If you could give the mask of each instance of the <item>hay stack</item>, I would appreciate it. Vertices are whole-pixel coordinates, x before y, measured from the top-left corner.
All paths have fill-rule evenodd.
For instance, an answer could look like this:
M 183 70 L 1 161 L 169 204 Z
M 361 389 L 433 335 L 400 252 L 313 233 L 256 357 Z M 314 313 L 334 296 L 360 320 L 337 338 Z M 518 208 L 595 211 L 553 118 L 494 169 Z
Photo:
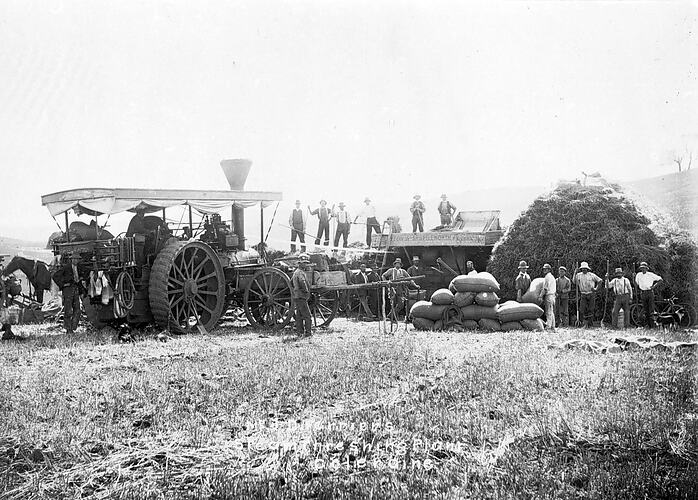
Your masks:
M 555 268 L 558 264 L 568 267 L 570 278 L 576 262 L 587 261 L 595 273 L 603 278 L 606 271 L 606 259 L 609 259 L 611 271 L 616 267 L 622 267 L 630 279 L 633 268 L 642 261 L 648 262 L 651 270 L 663 276 L 672 289 L 683 294 L 682 300 L 687 300 L 695 282 L 695 266 L 688 262 L 696 256 L 695 244 L 680 235 L 671 235 L 667 238 L 660 238 L 648 227 L 651 221 L 615 186 L 603 188 L 562 185 L 549 194 L 539 197 L 514 221 L 498 244 L 494 247 L 488 271 L 499 278 L 501 289 L 499 295 L 503 300 L 515 298 L 514 281 L 518 272 L 517 265 L 522 258 L 528 262 L 532 279 L 542 275 L 542 265 L 547 262 Z M 597 309 L 603 309 L 603 300 L 597 300 Z

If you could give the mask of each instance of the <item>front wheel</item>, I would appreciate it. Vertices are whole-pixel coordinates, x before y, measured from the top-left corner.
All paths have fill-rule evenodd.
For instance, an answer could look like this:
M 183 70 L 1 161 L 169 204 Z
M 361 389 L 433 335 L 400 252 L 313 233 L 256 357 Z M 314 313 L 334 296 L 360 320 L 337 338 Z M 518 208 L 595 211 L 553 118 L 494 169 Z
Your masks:
M 315 292 L 310 295 L 309 304 L 313 321 L 313 325 L 316 327 L 324 327 L 328 326 L 336 315 L 339 305 L 339 293 L 335 290 L 326 290 L 328 291 Z
M 630 307 L 630 320 L 633 325 L 639 327 L 645 326 L 645 317 L 643 305 L 638 303 L 634 304 Z
M 678 325 L 683 328 L 687 328 L 692 326 L 696 319 L 695 313 L 695 309 L 691 306 L 687 304 L 679 304 L 675 312 L 679 316 L 679 320 Z
M 244 293 L 244 308 L 246 317 L 252 326 L 276 329 L 285 327 L 292 319 L 294 310 L 290 279 L 287 275 L 278 269 L 269 267 L 257 271 L 246 287 Z

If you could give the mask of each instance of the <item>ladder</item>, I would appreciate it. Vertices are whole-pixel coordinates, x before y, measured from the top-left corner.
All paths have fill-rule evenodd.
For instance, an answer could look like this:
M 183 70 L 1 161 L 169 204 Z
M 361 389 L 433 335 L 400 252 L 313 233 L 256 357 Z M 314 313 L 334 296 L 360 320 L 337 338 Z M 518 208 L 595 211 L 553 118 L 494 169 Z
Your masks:
M 383 250 L 381 268 L 381 272 L 385 269 L 387 261 L 388 255 L 388 251 L 392 242 L 392 231 L 393 225 L 389 220 L 383 221 L 383 226 L 381 234 L 379 238 L 377 250 Z M 375 255 L 374 267 L 378 267 L 378 262 L 381 255 L 378 251 Z

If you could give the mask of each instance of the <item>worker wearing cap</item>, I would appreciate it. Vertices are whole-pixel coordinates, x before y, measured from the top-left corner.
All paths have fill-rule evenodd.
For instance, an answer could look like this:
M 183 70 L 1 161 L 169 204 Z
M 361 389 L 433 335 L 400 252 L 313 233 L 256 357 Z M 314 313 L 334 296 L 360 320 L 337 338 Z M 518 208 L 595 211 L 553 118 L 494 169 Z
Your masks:
M 372 231 L 375 230 L 376 234 L 381 234 L 381 229 L 376 217 L 376 212 L 375 208 L 372 204 L 370 198 L 366 197 L 364 201 L 365 205 L 364 207 L 355 218 L 353 222 L 355 222 L 360 217 L 364 217 L 366 221 L 366 244 L 369 248 L 371 245 L 371 241 Z
M 419 288 L 413 281 L 409 280 L 410 276 L 405 269 L 402 268 L 402 262 L 401 258 L 396 258 L 393 264 L 393 267 L 389 269 L 382 274 L 382 279 L 387 281 L 404 280 L 406 281 L 405 286 L 398 285 L 390 288 L 391 300 L 394 295 L 398 300 L 396 312 L 400 313 L 404 306 L 404 302 L 408 296 L 407 287 L 415 289 Z
M 593 327 L 595 311 L 595 296 L 601 285 L 602 281 L 597 275 L 592 272 L 587 262 L 583 261 L 573 276 L 572 281 L 578 288 L 580 294 L 579 309 L 579 316 L 583 319 L 585 326 Z
M 407 272 L 411 277 L 420 275 L 421 271 L 420 266 L 420 257 L 416 255 L 412 257 L 412 264 L 407 270 Z
M 78 252 L 73 252 L 68 256 L 52 277 L 61 290 L 64 310 L 64 326 L 67 333 L 74 333 L 78 326 L 81 312 L 80 301 L 81 291 L 83 287 L 79 269 L 80 255 Z
M 424 231 L 423 226 L 423 215 L 426 210 L 424 204 L 421 200 L 421 196 L 417 193 L 413 198 L 414 200 L 410 207 L 410 211 L 412 215 L 412 223 L 413 233 L 418 232 L 416 231 L 422 232 Z
M 530 286 L 531 282 L 530 275 L 526 272 L 529 268 L 525 260 L 521 260 L 518 267 L 519 273 L 515 279 L 515 287 L 517 295 L 517 301 L 521 302 L 522 295 L 527 291 Z
M 609 281 L 609 275 L 605 277 L 606 283 L 606 287 L 614 292 L 614 304 L 612 314 L 612 327 L 617 329 L 620 309 L 622 308 L 624 312 L 624 328 L 628 328 L 630 321 L 630 306 L 633 296 L 633 292 L 631 284 L 628 278 L 624 276 L 622 268 L 616 268 L 614 272 L 615 277 Z
M 357 288 L 356 292 L 359 299 L 362 311 L 359 311 L 359 320 L 366 318 L 370 320 L 376 319 L 368 303 L 368 291 L 364 288 Z M 365 263 L 361 263 L 359 267 L 359 272 L 352 275 L 352 284 L 364 285 L 370 283 L 370 280 Z
M 343 239 L 343 247 L 346 248 L 349 234 L 350 233 L 351 219 L 347 210 L 345 210 L 345 202 L 339 202 L 339 209 L 332 212 L 332 217 L 336 218 L 337 222 L 337 226 L 334 239 L 334 246 L 337 247 L 341 236 Z
M 440 217 L 440 222 L 442 226 L 450 226 L 452 223 L 452 219 L 453 215 L 457 210 L 455 206 L 451 202 L 447 200 L 446 194 L 441 194 L 441 201 L 438 206 L 438 210 Z
M 539 300 L 543 302 L 546 318 L 546 327 L 554 332 L 556 326 L 554 308 L 556 295 L 557 291 L 556 286 L 556 281 L 552 273 L 552 269 L 550 264 L 543 264 L 544 283 L 539 296 Z
M 320 207 L 312 211 L 308 205 L 308 210 L 311 215 L 317 215 L 319 220 L 317 235 L 314 244 L 319 245 L 324 233 L 324 245 L 329 246 L 330 235 L 329 222 L 331 217 L 332 211 L 331 209 L 327 208 L 327 201 L 323 199 L 324 200 L 320 200 Z
M 301 252 L 306 252 L 305 239 L 305 234 L 307 223 L 307 213 L 302 209 L 300 200 L 295 200 L 295 207 L 289 216 L 289 222 L 288 224 L 291 228 L 291 252 L 295 253 L 297 248 L 295 242 L 297 238 L 300 240 L 301 246 Z
M 558 277 L 556 281 L 556 318 L 561 326 L 565 327 L 569 326 L 569 294 L 571 290 L 571 280 L 566 276 L 567 270 L 565 266 L 560 266 L 558 270 Z
M 654 314 L 654 289 L 657 283 L 662 280 L 662 277 L 654 273 L 650 272 L 646 262 L 640 262 L 640 272 L 636 274 L 635 281 L 640 290 L 640 300 L 645 314 L 646 324 L 651 328 L 655 326 L 653 314 Z
M 469 276 L 472 276 L 477 275 L 477 271 L 475 270 L 473 261 L 469 260 L 466 263 L 466 269 L 465 274 Z
M 296 329 L 299 337 L 310 336 L 312 332 L 311 327 L 312 325 L 311 314 L 308 303 L 310 295 L 310 284 L 308 279 L 306 273 L 310 268 L 310 261 L 309 256 L 305 253 L 301 253 L 298 262 L 298 268 L 293 272 L 291 280 L 293 301 L 294 301 Z

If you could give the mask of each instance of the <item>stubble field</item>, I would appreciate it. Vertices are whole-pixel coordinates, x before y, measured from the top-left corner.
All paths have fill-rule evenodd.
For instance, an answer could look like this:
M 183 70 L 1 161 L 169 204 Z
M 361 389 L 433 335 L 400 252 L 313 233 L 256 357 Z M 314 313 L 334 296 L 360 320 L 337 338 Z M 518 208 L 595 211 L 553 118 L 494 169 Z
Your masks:
M 358 323 L 340 319 L 307 341 L 247 329 L 217 329 L 213 334 L 184 336 L 160 341 L 153 335 L 140 335 L 133 343 L 119 344 L 108 331 L 81 330 L 76 336 L 52 335 L 49 327 L 24 327 L 30 338 L 0 344 L 0 497 L 11 499 L 58 498 L 374 498 L 696 498 L 698 494 L 698 421 L 695 353 L 652 350 L 605 354 L 547 348 L 550 342 L 575 338 L 606 339 L 612 331 L 561 329 L 556 333 L 430 333 L 400 330 L 395 336 L 379 334 L 375 323 Z M 669 339 L 698 340 L 695 332 L 673 332 L 662 336 Z

